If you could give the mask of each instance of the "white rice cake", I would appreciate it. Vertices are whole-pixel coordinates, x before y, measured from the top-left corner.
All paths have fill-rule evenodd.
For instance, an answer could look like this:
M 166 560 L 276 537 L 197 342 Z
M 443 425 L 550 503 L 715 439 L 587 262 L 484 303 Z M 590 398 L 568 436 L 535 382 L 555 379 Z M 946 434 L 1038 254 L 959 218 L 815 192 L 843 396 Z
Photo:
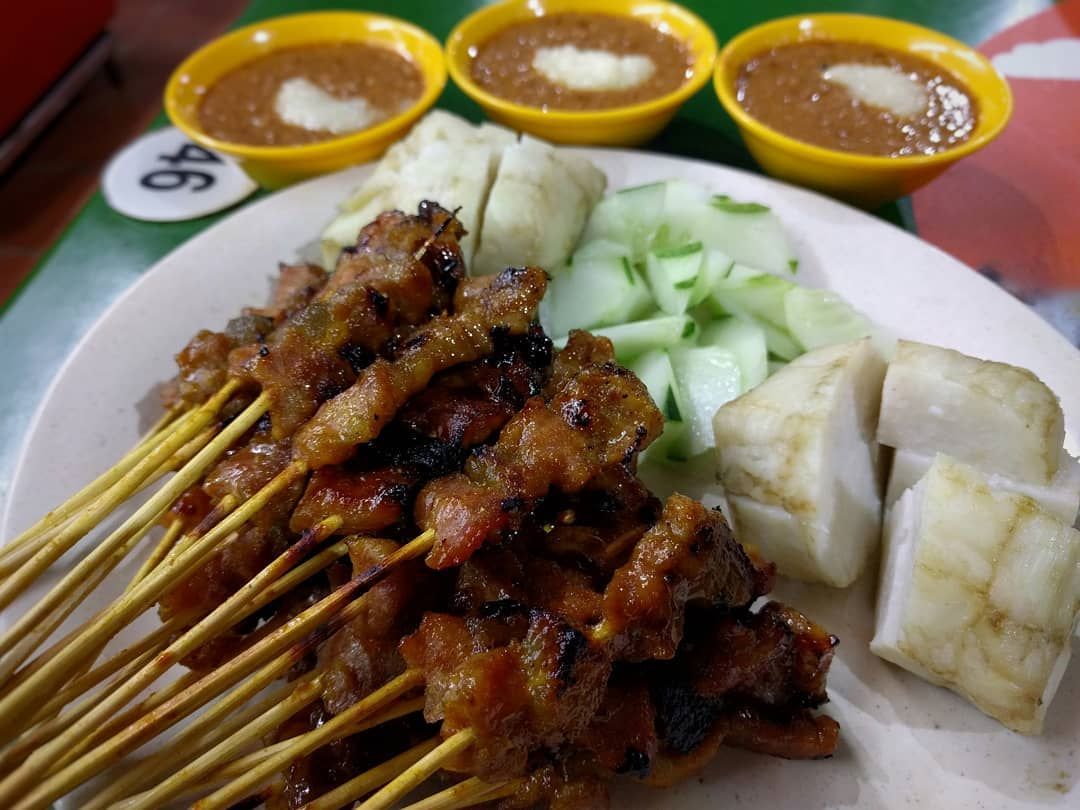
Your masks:
M 1014 492 L 1031 497 L 1046 511 L 1070 525 L 1075 523 L 1080 506 L 1080 462 L 1062 448 L 1057 472 L 1049 484 L 1034 484 L 983 470 L 992 489 Z M 909 488 L 922 478 L 933 462 L 934 456 L 899 448 L 894 453 L 885 500 L 886 510 Z
M 511 265 L 531 265 L 553 270 L 571 254 L 580 237 L 590 213 L 603 194 L 606 184 L 605 174 L 587 160 L 557 149 L 542 141 L 524 135 L 521 141 L 504 149 L 483 216 L 480 244 L 471 266 L 472 275 L 496 274 Z
M 1057 472 L 1065 434 L 1062 409 L 1054 393 L 1030 371 L 1002 363 L 980 360 L 948 349 L 909 341 L 900 341 L 885 378 L 878 435 L 881 444 L 930 456 L 942 452 L 982 469 L 1020 481 L 1049 485 Z
M 344 213 L 333 221 L 322 234 L 323 265 L 332 268 L 342 247 L 353 244 L 360 229 L 383 211 L 397 209 L 413 214 L 421 200 L 433 200 L 449 210 L 460 207 L 458 216 L 468 233 L 460 242 L 467 265 L 472 261 L 488 196 L 504 149 L 516 141 L 516 135 L 509 130 L 490 124 L 477 126 L 449 113 L 435 111 L 427 116 L 400 142 L 391 147 L 368 180 L 343 205 Z
M 788 577 L 846 588 L 858 577 L 878 543 L 881 523 L 880 476 L 875 429 L 885 365 L 870 339 L 826 347 L 804 354 L 750 391 L 719 409 L 714 419 L 720 478 L 728 501 L 736 535 L 741 542 L 754 545 Z
M 876 631 L 870 646 L 874 653 L 930 681 L 953 690 L 1009 728 L 1025 734 L 1037 734 L 1069 660 L 1071 635 L 1080 609 L 1080 532 L 1045 511 L 1027 496 L 992 489 L 978 469 L 939 455 L 923 478 L 899 498 L 887 517 L 884 533 L 885 551 L 877 604 Z

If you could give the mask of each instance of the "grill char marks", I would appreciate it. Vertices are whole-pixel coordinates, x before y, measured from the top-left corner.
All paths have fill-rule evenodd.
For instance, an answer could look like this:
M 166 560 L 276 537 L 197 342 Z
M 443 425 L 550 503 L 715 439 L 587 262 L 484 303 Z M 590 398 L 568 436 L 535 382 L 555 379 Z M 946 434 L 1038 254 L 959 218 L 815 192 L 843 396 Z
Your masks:
M 315 468 L 344 461 L 352 455 L 356 447 L 374 440 L 407 401 L 424 390 L 435 375 L 444 370 L 489 356 L 494 348 L 493 331 L 500 327 L 514 334 L 523 334 L 528 331 L 546 287 L 546 275 L 538 268 L 507 271 L 489 280 L 470 280 L 459 286 L 455 315 L 439 315 L 418 329 L 392 360 L 380 358 L 364 369 L 352 386 L 323 404 L 313 418 L 295 434 L 294 443 L 295 456 Z
M 422 246 L 437 243 L 442 250 L 460 256 L 455 235 L 459 229 L 441 227 L 449 219 L 449 213 L 430 205 L 417 216 L 388 211 L 361 230 L 356 246 L 343 254 L 329 283 L 309 305 L 297 312 L 269 336 L 259 352 L 239 350 L 231 359 L 233 373 L 243 379 L 250 379 L 271 396 L 275 436 L 289 436 L 314 415 L 320 404 L 348 388 L 356 374 L 348 359 L 375 355 L 403 329 L 412 329 L 449 305 L 448 285 L 455 287 L 464 267 L 448 277 L 441 272 L 438 286 L 425 254 L 416 257 Z
M 615 572 L 604 593 L 604 618 L 618 655 L 628 660 L 666 659 L 673 656 L 682 638 L 687 604 L 695 603 L 718 605 L 728 609 L 744 608 L 771 589 L 772 567 L 760 569 L 734 537 L 722 515 L 684 496 L 674 494 L 666 502 L 660 520 L 636 544 L 628 562 Z
M 436 569 L 460 564 L 484 544 L 519 530 L 534 505 L 552 490 L 565 494 L 580 492 L 611 468 L 631 469 L 637 453 L 659 434 L 663 420 L 640 380 L 611 362 L 611 342 L 574 332 L 566 350 L 559 354 L 543 395 L 532 397 L 501 431 L 496 442 L 475 454 L 466 464 L 464 472 L 429 483 L 417 498 L 416 521 L 421 527 L 435 529 L 437 542 L 427 561 Z M 502 504 L 512 502 L 520 506 L 512 510 L 502 509 Z M 584 409 L 591 415 L 586 421 L 577 418 Z

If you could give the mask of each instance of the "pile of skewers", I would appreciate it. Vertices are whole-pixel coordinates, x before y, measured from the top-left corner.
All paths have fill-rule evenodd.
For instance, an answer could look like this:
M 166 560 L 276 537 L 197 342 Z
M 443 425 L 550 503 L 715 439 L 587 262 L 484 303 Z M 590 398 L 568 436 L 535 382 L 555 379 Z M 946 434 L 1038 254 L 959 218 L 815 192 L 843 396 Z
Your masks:
M 283 266 L 272 306 L 245 311 L 221 332 L 201 331 L 177 357 L 180 374 L 164 388 L 167 416 L 118 464 L 2 549 L 0 608 L 11 604 L 89 534 L 95 542 L 0 639 L 0 807 L 41 808 L 105 773 L 81 793 L 79 807 L 157 808 L 194 797 L 204 810 L 255 801 L 278 807 L 392 807 L 438 772 L 446 787 L 411 807 L 441 810 L 498 801 L 502 807 L 598 807 L 617 773 L 664 787 L 696 773 L 725 744 L 796 759 L 830 756 L 839 742 L 836 722 L 818 713 L 836 640 L 792 608 L 760 600 L 771 588 L 772 567 L 735 540 L 721 515 L 677 494 L 660 503 L 636 477 L 636 457 L 660 434 L 664 421 L 641 381 L 615 363 L 610 341 L 576 332 L 558 354 L 534 320 L 547 280 L 539 268 L 510 268 L 495 277 L 466 279 L 457 219 L 434 203 L 422 203 L 416 215 L 387 212 L 365 227 L 329 277 L 314 265 Z M 146 559 L 119 598 L 59 640 L 50 637 L 122 560 L 138 550 Z M 106 645 L 140 616 L 157 609 L 161 627 L 115 654 L 103 655 Z M 129 518 L 102 538 L 95 528 L 122 503 L 144 490 L 152 493 Z M 128 756 L 162 734 L 158 750 L 134 760 Z M 158 682 L 180 664 L 184 674 L 166 686 Z

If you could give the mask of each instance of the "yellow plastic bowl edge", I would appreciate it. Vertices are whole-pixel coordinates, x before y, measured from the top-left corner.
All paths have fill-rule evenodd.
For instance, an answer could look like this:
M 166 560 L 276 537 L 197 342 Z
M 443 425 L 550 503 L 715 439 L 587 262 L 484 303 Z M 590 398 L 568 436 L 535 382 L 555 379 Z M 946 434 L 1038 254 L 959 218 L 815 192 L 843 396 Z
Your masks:
M 714 88 L 723 107 L 734 120 L 756 160 L 772 174 L 843 195 L 861 202 L 875 204 L 911 191 L 963 157 L 983 147 L 999 135 L 1012 115 L 1013 101 L 1009 85 L 989 60 L 964 44 L 936 31 L 893 19 L 857 14 L 813 14 L 785 17 L 750 28 L 728 42 L 718 57 L 714 74 Z M 961 78 L 979 102 L 979 118 L 971 138 L 957 147 L 932 155 L 897 158 L 857 154 L 811 145 L 772 129 L 748 114 L 736 100 L 734 82 L 737 72 L 749 57 L 775 46 L 815 38 L 822 38 L 871 43 L 913 53 L 941 65 Z
M 703 86 L 712 73 L 718 46 L 711 29 L 697 16 L 678 4 L 643 0 L 507 0 L 480 9 L 460 22 L 451 33 L 446 42 L 446 66 L 453 81 L 497 122 L 559 142 L 620 144 L 629 145 L 643 142 L 664 127 L 683 102 Z M 671 93 L 643 103 L 610 109 L 577 111 L 545 110 L 516 103 L 489 93 L 471 80 L 469 51 L 509 24 L 559 12 L 603 13 L 633 17 L 661 27 L 687 45 L 695 59 L 691 77 Z
M 447 76 L 441 44 L 429 33 L 405 21 L 383 15 L 358 12 L 315 12 L 278 17 L 239 29 L 214 40 L 188 57 L 171 75 L 165 90 L 165 110 L 172 123 L 201 145 L 234 157 L 250 175 L 265 186 L 274 187 L 377 157 L 433 105 L 445 86 Z M 366 42 L 392 48 L 415 64 L 424 78 L 424 89 L 419 99 L 405 111 L 366 130 L 310 144 L 286 146 L 260 146 L 232 143 L 209 136 L 202 128 L 197 116 L 203 89 L 231 70 L 273 50 L 336 41 Z

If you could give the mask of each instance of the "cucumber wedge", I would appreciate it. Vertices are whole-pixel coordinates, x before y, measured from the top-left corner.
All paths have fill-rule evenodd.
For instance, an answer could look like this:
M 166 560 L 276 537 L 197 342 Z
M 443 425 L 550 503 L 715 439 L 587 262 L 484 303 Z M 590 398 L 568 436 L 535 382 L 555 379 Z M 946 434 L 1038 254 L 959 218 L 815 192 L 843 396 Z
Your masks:
M 734 353 L 726 349 L 711 347 L 678 348 L 668 351 L 675 377 L 674 392 L 682 419 L 687 424 L 689 435 L 687 444 L 689 455 L 693 456 L 716 447 L 712 423 L 714 414 L 723 404 L 738 397 L 742 389 L 741 371 Z
M 791 335 L 808 351 L 822 346 L 851 341 L 872 335 L 874 330 L 870 321 L 836 293 L 826 290 L 795 287 L 787 292 L 784 299 L 786 322 Z
M 582 238 L 583 243 L 599 239 L 609 240 L 625 244 L 631 249 L 631 259 L 635 261 L 643 257 L 651 242 L 653 234 L 662 218 L 667 183 L 657 182 L 621 190 L 604 199 L 594 208 Z
M 674 404 L 676 400 L 674 391 L 675 385 L 674 373 L 669 356 L 665 351 L 653 350 L 642 355 L 629 363 L 628 367 L 645 385 L 657 406 L 670 418 L 674 418 L 674 411 L 678 409 Z
M 646 258 L 645 273 L 654 297 L 661 309 L 671 315 L 679 315 L 685 312 L 694 294 L 700 287 L 700 273 L 705 255 L 702 243 L 698 241 L 678 247 L 649 252 Z
M 555 275 L 549 286 L 544 314 L 545 326 L 551 335 L 559 337 L 567 335 L 571 329 L 587 329 L 630 321 L 642 316 L 655 307 L 644 279 L 634 269 L 624 251 L 613 248 L 592 246 L 591 252 L 575 254 L 567 265 Z
M 688 452 L 689 430 L 685 422 L 670 419 L 665 421 L 663 432 L 640 456 L 640 464 L 649 464 L 657 462 L 686 462 L 690 457 Z
M 770 209 L 757 203 L 736 201 L 725 195 L 716 195 L 711 199 L 697 226 L 701 233 L 708 234 L 707 245 L 723 251 L 740 263 L 789 278 L 798 264 L 779 219 Z
M 617 360 L 624 363 L 656 349 L 662 350 L 682 345 L 693 345 L 698 335 L 698 326 L 693 319 L 686 315 L 660 317 L 592 329 L 592 334 L 609 338 L 614 345 Z M 560 347 L 565 343 L 560 338 L 555 344 Z
M 702 329 L 700 343 L 705 346 L 713 346 L 729 350 L 735 357 L 741 373 L 742 393 L 760 384 L 768 375 L 768 357 L 766 335 L 763 329 L 753 322 L 733 317 L 708 324 Z
M 717 283 L 705 303 L 715 315 L 728 314 L 735 315 L 758 324 L 765 333 L 768 352 L 782 359 L 791 360 L 803 353 L 803 347 L 788 333 L 785 304 L 785 295 L 797 286 L 791 282 L 767 273 L 763 273 L 737 263 L 724 279 Z

